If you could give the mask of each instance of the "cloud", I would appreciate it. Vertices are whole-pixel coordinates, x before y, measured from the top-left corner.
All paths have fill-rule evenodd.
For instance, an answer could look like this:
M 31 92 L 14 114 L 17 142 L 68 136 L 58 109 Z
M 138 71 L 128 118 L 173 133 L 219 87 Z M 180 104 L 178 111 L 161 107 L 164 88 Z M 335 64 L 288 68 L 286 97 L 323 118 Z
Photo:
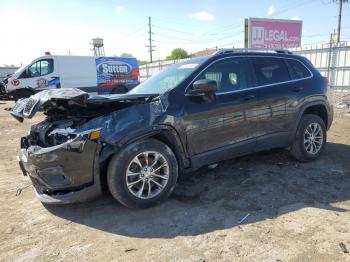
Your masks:
M 115 9 L 117 12 L 121 12 L 125 10 L 124 6 L 120 5 L 117 5 L 115 8 Z
M 214 19 L 214 16 L 208 12 L 204 11 L 202 11 L 192 14 L 189 15 L 190 18 L 193 19 L 201 21 L 210 21 Z
M 274 14 L 275 13 L 275 9 L 274 5 L 270 5 L 268 9 L 267 15 L 270 16 Z
M 300 20 L 302 19 L 298 16 L 295 16 L 290 19 L 292 20 Z
M 200 38 L 201 38 L 205 35 L 204 34 L 203 32 L 196 32 L 195 35 L 195 37 Z

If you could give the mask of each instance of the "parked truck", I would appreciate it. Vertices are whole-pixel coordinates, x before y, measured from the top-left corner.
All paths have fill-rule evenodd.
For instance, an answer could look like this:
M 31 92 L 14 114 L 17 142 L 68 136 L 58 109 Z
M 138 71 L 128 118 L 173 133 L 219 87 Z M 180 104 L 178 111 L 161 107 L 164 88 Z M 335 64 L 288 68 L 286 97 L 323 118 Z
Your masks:
M 25 98 L 43 90 L 59 88 L 78 88 L 86 92 L 102 94 L 112 94 L 125 93 L 134 87 L 139 84 L 139 67 L 136 58 L 111 57 L 75 56 L 46 55 L 37 58 L 28 65 L 19 69 L 10 77 L 5 85 L 5 89 L 6 95 L 15 99 Z

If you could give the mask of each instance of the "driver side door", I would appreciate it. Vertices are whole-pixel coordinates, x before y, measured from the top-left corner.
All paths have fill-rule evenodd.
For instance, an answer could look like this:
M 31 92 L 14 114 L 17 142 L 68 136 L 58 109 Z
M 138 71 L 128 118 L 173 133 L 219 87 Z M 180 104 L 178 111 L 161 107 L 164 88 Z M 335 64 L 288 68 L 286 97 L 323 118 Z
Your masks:
M 48 89 L 52 88 L 56 88 L 60 87 L 59 78 L 56 73 L 55 70 L 54 65 L 54 61 L 51 57 L 47 59 L 42 59 L 35 62 L 31 65 L 28 68 L 27 73 L 27 77 L 26 81 L 29 88 L 33 89 L 37 92 Z

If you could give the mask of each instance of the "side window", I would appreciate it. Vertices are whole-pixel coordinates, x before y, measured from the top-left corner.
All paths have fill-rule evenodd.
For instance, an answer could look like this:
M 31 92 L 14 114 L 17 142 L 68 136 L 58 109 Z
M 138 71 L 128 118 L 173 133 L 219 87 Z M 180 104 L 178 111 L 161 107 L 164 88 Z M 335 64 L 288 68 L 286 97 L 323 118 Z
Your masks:
M 53 59 L 43 59 L 45 60 L 40 60 L 32 64 L 28 69 L 28 77 L 36 77 L 48 75 L 54 71 L 53 63 Z
M 262 57 L 255 57 L 251 59 L 257 80 L 257 84 L 258 86 L 278 83 L 287 81 L 291 80 L 288 69 L 283 59 L 278 58 Z
M 49 74 L 53 72 L 52 59 L 48 60 L 41 60 L 40 62 L 41 74 L 39 75 L 43 76 Z
M 36 62 L 29 67 L 28 69 L 28 73 L 29 77 L 39 77 L 40 75 L 40 61 L 39 61 L 37 62 Z
M 285 61 L 288 65 L 291 71 L 292 77 L 294 79 L 298 79 L 305 78 L 311 76 L 311 74 L 309 70 L 300 62 L 294 59 L 286 59 Z
M 217 83 L 217 94 L 227 92 L 244 89 L 247 86 L 245 77 L 244 58 L 235 58 L 220 61 L 212 65 L 208 68 L 200 75 L 198 76 L 196 80 L 202 79 L 215 80 Z

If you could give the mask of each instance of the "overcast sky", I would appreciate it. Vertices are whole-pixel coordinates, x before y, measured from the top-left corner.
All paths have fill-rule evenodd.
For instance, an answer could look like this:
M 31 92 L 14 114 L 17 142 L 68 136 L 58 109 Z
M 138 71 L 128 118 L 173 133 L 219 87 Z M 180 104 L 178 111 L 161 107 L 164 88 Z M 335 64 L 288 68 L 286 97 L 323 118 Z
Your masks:
M 202 49 L 216 47 L 243 47 L 243 18 L 253 17 L 290 19 L 298 19 L 303 20 L 303 33 L 302 44 L 318 43 L 329 41 L 329 35 L 337 26 L 338 6 L 329 0 L 184 0 L 169 1 L 165 0 L 106 0 L 102 1 L 90 0 L 0 0 L 1 33 L 0 50 L 0 64 L 13 64 L 17 65 L 26 64 L 35 58 L 49 51 L 53 54 L 93 55 L 90 43 L 92 38 L 99 37 L 104 38 L 106 55 L 119 55 L 123 53 L 130 53 L 139 59 L 149 60 L 149 55 L 146 48 L 148 35 L 148 16 L 152 16 L 153 36 L 155 48 L 154 59 L 162 59 L 171 52 L 172 48 L 181 47 L 192 53 Z M 345 4 L 343 12 L 343 40 L 350 40 L 350 4 Z

